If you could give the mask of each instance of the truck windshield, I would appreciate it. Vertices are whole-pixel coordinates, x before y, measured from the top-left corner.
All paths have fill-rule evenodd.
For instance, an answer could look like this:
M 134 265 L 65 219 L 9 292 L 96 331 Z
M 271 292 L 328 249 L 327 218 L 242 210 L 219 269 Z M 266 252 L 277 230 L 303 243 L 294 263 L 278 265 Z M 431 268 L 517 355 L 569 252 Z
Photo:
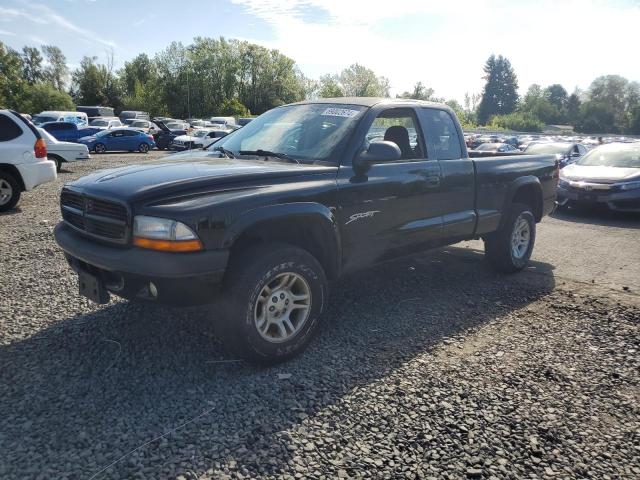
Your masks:
M 238 130 L 216 142 L 215 146 L 222 146 L 236 155 L 241 151 L 268 151 L 282 153 L 299 160 L 319 161 L 329 161 L 336 148 L 342 144 L 365 110 L 363 106 L 339 104 L 302 104 L 276 108 L 265 113 Z

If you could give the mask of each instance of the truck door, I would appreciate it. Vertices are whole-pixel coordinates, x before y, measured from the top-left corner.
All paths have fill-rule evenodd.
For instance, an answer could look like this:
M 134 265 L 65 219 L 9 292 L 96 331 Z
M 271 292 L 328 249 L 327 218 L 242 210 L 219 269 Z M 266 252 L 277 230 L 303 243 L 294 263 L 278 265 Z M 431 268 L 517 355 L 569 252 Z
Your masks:
M 345 159 L 338 172 L 338 197 L 340 206 L 337 215 L 342 233 L 344 266 L 345 270 L 388 258 L 406 254 L 428 247 L 440 238 L 442 230 L 441 207 L 436 197 L 440 187 L 440 168 L 437 160 L 428 158 L 425 142 L 419 120 L 413 108 L 387 108 L 362 120 L 370 123 L 358 131 L 364 132 L 360 151 L 366 149 L 370 142 L 384 140 L 396 143 L 402 152 L 401 160 L 374 164 L 362 173 L 353 167 L 351 158 Z
M 475 195 L 475 173 L 473 161 L 466 156 L 462 147 L 463 137 L 449 110 L 425 107 L 420 109 L 420 118 L 425 129 L 425 134 L 429 150 L 437 160 L 440 166 L 441 178 L 439 197 L 442 205 L 443 231 L 444 238 L 454 240 L 460 237 L 466 237 L 473 234 L 476 224 Z

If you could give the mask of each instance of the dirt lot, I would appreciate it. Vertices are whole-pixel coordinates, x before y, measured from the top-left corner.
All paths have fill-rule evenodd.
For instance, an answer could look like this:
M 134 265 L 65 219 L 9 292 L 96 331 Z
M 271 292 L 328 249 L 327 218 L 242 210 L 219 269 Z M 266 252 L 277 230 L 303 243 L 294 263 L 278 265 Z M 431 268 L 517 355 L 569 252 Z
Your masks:
M 0 448 L 0 479 L 170 478 L 193 479 L 248 478 L 639 478 L 640 470 L 640 217 L 587 213 L 562 213 L 541 222 L 531 268 L 512 277 L 494 274 L 484 262 L 480 242 L 469 242 L 362 272 L 334 284 L 331 305 L 319 336 L 303 356 L 277 368 L 256 369 L 225 355 L 211 330 L 216 314 L 208 309 L 181 310 L 147 307 L 116 300 L 98 308 L 78 296 L 76 280 L 53 241 L 51 230 L 60 217 L 57 198 L 62 183 L 103 167 L 149 160 L 163 154 L 154 152 L 148 156 L 108 154 L 64 169 L 57 181 L 24 195 L 19 211 L 0 216 Z

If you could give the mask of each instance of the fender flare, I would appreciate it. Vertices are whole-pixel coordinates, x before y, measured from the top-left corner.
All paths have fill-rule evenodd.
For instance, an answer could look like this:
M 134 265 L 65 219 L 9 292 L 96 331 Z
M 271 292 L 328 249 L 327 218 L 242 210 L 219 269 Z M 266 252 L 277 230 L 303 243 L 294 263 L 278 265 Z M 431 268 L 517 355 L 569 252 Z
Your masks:
M 501 225 L 506 221 L 507 216 L 503 212 L 507 212 L 518 190 L 523 187 L 531 185 L 538 196 L 540 203 L 540 207 L 542 207 L 543 197 L 543 192 L 541 183 L 538 177 L 531 175 L 516 178 L 510 185 L 509 185 L 503 206 L 503 211 Z
M 271 205 L 255 208 L 245 212 L 234 221 L 227 229 L 221 243 L 222 248 L 231 248 L 235 241 L 245 232 L 250 229 L 270 221 L 282 220 L 287 221 L 310 222 L 313 228 L 320 228 L 322 233 L 321 246 L 328 249 L 328 261 L 332 262 L 330 266 L 337 276 L 341 263 L 342 253 L 340 233 L 335 215 L 330 207 L 314 202 L 296 202 L 291 203 Z

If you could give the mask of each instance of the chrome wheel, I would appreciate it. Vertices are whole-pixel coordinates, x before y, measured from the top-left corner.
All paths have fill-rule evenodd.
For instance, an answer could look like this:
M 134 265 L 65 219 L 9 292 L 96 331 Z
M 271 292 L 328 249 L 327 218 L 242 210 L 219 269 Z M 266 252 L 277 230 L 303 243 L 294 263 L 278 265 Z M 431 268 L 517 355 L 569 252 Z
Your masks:
M 11 199 L 13 195 L 13 189 L 11 185 L 8 181 L 4 179 L 0 179 L 0 205 L 4 205 L 8 203 Z
M 311 308 L 311 291 L 306 279 L 295 273 L 289 272 L 280 274 L 262 288 L 259 295 L 254 308 L 254 320 L 256 328 L 262 337 L 266 340 L 273 343 L 280 343 L 291 339 L 299 332 L 308 319 Z
M 149 151 L 149 147 L 148 144 L 144 143 L 141 143 L 139 147 L 139 151 L 142 153 L 146 153 Z
M 516 219 L 511 237 L 511 252 L 514 259 L 522 259 L 526 254 L 529 248 L 531 240 L 531 229 L 528 221 L 521 215 Z

